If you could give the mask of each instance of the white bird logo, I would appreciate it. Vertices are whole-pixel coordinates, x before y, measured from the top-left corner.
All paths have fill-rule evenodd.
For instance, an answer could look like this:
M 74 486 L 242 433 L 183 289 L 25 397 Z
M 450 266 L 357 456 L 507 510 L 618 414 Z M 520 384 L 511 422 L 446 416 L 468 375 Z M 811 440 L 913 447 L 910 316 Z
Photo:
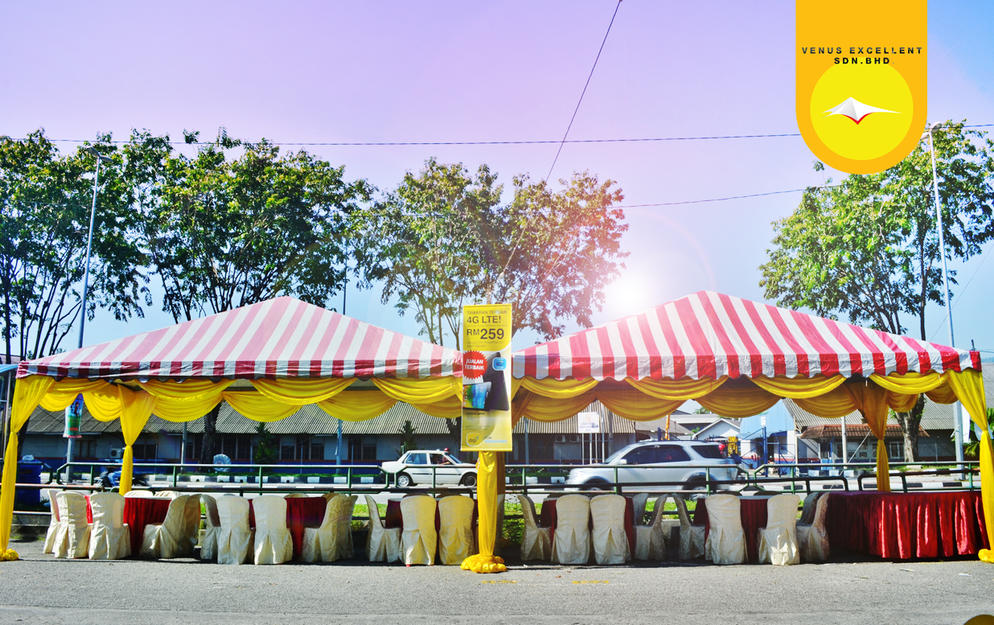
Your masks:
M 854 98 L 850 97 L 838 105 L 826 111 L 826 116 L 837 115 L 841 115 L 850 119 L 858 125 L 863 119 L 872 113 L 897 113 L 899 112 L 876 107 L 862 103 Z

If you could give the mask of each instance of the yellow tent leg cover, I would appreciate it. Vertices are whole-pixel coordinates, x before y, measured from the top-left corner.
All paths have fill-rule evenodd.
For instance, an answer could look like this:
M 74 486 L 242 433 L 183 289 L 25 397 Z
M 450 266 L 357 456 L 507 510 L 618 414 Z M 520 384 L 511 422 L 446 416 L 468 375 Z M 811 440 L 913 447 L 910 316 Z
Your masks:
M 4 561 L 20 559 L 18 553 L 8 547 L 12 523 L 14 500 L 14 492 L 17 469 L 17 458 L 18 436 L 16 432 L 12 432 L 9 439 L 5 454 L 0 493 L 0 560 Z
M 503 475 L 499 470 L 499 464 L 496 452 L 480 452 L 477 467 L 478 535 L 479 553 L 465 559 L 461 565 L 462 569 L 480 573 L 499 573 L 507 570 L 502 558 L 493 554 L 496 540 L 497 506 L 499 484 L 503 479 Z

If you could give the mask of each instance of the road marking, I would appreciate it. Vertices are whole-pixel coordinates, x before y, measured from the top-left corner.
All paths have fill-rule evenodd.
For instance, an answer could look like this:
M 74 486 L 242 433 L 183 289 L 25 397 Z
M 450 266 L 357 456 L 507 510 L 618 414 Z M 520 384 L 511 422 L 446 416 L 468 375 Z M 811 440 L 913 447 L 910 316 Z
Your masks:
M 610 582 L 607 580 L 575 580 L 571 583 L 576 584 L 607 584 Z
M 516 584 L 518 580 L 481 580 L 481 584 Z

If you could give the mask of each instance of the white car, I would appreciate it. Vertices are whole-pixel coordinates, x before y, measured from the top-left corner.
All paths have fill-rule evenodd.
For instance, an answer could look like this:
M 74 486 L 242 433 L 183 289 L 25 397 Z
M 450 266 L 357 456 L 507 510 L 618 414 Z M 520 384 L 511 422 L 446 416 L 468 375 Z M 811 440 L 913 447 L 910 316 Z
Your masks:
M 396 461 L 382 462 L 382 469 L 384 473 L 395 476 L 395 482 L 398 487 L 405 488 L 415 485 L 452 485 L 475 486 L 477 477 L 475 465 L 463 462 L 446 451 L 438 450 L 409 450 Z
M 628 486 L 657 482 L 666 484 L 653 484 L 653 489 L 666 490 L 681 486 L 688 490 L 704 490 L 708 474 L 711 480 L 730 481 L 736 478 L 738 468 L 732 460 L 726 457 L 718 444 L 712 442 L 676 440 L 638 442 L 624 447 L 607 458 L 604 463 L 592 467 L 571 469 L 566 484 L 585 488 L 608 489 L 616 482 Z

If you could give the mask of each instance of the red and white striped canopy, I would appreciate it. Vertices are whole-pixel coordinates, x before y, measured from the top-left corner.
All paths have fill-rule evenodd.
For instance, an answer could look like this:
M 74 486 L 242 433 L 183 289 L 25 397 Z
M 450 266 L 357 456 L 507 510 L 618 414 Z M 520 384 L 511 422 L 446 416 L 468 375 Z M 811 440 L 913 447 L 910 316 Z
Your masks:
M 973 369 L 980 370 L 980 354 L 857 326 L 713 292 L 701 291 L 638 314 L 516 352 L 513 356 L 513 376 L 518 377 L 565 379 L 683 378 L 704 379 L 768 376 L 809 377 L 817 375 L 862 375 Z
M 169 327 L 47 357 L 20 363 L 17 376 L 39 375 L 96 378 L 131 377 L 167 378 L 206 377 L 248 378 L 305 377 L 425 377 L 461 375 L 461 353 L 455 350 L 431 344 L 397 333 L 288 297 L 274 299 Z

